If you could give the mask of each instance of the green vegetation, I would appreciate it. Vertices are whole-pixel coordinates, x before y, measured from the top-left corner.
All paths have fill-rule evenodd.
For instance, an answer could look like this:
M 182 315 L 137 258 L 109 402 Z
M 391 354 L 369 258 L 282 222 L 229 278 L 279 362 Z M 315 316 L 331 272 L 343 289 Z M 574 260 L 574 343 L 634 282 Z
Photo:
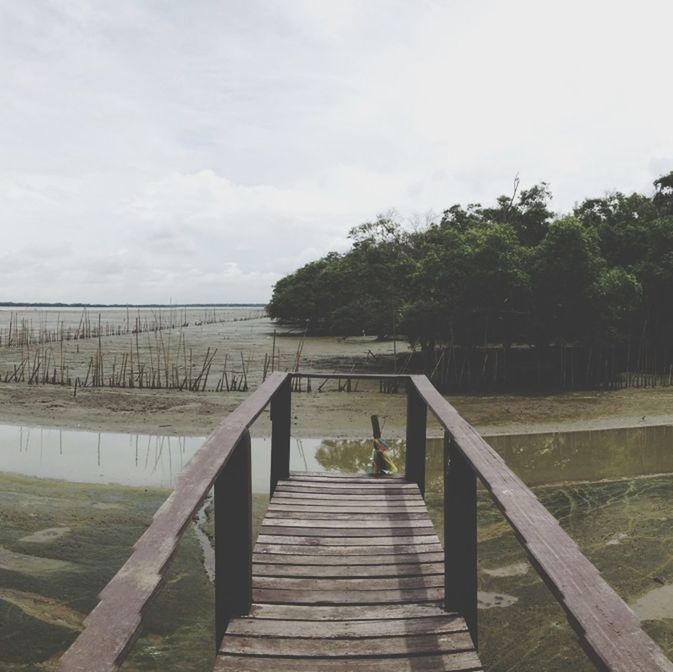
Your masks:
M 278 281 L 268 308 L 272 318 L 317 334 L 350 335 L 366 333 L 384 339 L 404 334 L 418 353 L 421 367 L 441 386 L 492 386 L 542 382 L 570 387 L 615 382 L 623 372 L 646 372 L 671 378 L 673 357 L 673 172 L 655 181 L 654 196 L 616 193 L 583 201 L 570 214 L 556 215 L 549 208 L 552 193 L 545 183 L 498 198 L 494 207 L 455 205 L 444 211 L 440 220 L 416 231 L 406 231 L 392 215 L 351 229 L 352 248 L 342 255 L 332 252 Z

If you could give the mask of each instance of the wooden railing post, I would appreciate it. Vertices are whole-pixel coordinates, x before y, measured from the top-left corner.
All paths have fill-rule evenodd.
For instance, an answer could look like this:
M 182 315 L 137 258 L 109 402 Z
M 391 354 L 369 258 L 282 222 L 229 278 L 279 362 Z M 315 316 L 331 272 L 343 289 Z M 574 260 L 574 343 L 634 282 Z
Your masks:
M 246 429 L 234 449 L 232 455 L 215 482 L 214 495 L 215 544 L 215 643 L 218 648 L 231 617 L 249 614 L 252 597 L 252 517 L 251 476 L 251 447 L 250 434 Z
M 455 611 L 463 615 L 475 647 L 478 648 L 477 585 L 477 538 L 476 475 L 447 430 L 444 434 L 444 538 L 445 560 L 445 610 Z
M 289 375 L 285 382 L 278 388 L 271 401 L 271 415 L 272 427 L 271 450 L 270 491 L 271 496 L 274 492 L 278 481 L 289 477 L 290 467 L 291 406 L 291 378 Z
M 409 481 L 417 484 L 422 495 L 424 496 L 425 488 L 425 468 L 427 409 L 426 403 L 410 380 L 407 384 L 407 412 L 406 445 L 405 478 Z

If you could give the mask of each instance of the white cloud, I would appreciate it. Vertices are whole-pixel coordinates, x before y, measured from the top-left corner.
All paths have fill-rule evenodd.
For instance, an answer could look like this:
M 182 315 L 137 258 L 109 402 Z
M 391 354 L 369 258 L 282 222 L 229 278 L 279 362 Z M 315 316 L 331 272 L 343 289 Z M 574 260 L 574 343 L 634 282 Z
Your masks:
M 92 0 L 52 0 L 42 3 L 7 0 L 0 7 L 0 147 L 0 211 L 5 255 L 22 261 L 12 274 L 2 268 L 2 298 L 22 300 L 159 301 L 180 295 L 183 301 L 267 300 L 274 279 L 330 249 L 345 249 L 348 228 L 394 206 L 404 215 L 443 209 L 456 202 L 488 201 L 509 190 L 516 172 L 525 184 L 549 180 L 559 209 L 610 189 L 649 190 L 654 177 L 673 168 L 673 135 L 669 132 L 673 93 L 664 81 L 673 8 L 668 0 L 543 3 L 529 0 L 442 3 L 434 0 L 324 0 L 161 2 L 117 1 L 112 9 Z

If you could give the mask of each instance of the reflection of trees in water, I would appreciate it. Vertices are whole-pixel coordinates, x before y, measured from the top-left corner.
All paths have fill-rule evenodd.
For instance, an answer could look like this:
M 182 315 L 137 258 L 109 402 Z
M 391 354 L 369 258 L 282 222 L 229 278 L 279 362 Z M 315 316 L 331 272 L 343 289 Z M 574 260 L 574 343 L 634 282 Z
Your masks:
M 373 443 L 372 439 L 350 440 L 341 440 L 323 440 L 315 455 L 316 460 L 325 470 L 352 473 L 370 471 Z M 441 439 L 428 439 L 426 451 L 426 491 L 430 493 L 439 494 L 443 493 L 443 443 Z M 400 470 L 400 475 L 404 474 L 406 442 L 401 439 L 386 440 L 389 447 L 389 454 Z
M 323 440 L 315 455 L 316 460 L 325 469 L 329 471 L 342 471 L 347 473 L 364 472 L 369 471 L 371 464 L 373 442 L 370 438 L 360 440 Z M 404 442 L 398 439 L 388 441 L 390 458 L 397 464 L 402 472 L 404 468 Z

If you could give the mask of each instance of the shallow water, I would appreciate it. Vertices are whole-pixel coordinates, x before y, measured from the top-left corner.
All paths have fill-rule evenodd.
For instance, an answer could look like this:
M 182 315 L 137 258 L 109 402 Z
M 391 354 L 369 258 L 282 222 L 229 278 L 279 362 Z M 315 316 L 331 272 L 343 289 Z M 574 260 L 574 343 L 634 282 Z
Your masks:
M 131 434 L 107 432 L 96 432 L 0 424 L 0 472 L 5 472 L 77 482 L 170 488 L 174 487 L 181 470 L 203 443 L 206 437 L 181 437 L 150 434 Z M 270 438 L 252 438 L 252 461 L 253 493 L 268 493 L 270 465 Z M 322 467 L 315 457 L 316 449 L 321 443 L 318 439 L 296 439 L 291 442 L 291 469 L 296 470 L 321 471 Z

